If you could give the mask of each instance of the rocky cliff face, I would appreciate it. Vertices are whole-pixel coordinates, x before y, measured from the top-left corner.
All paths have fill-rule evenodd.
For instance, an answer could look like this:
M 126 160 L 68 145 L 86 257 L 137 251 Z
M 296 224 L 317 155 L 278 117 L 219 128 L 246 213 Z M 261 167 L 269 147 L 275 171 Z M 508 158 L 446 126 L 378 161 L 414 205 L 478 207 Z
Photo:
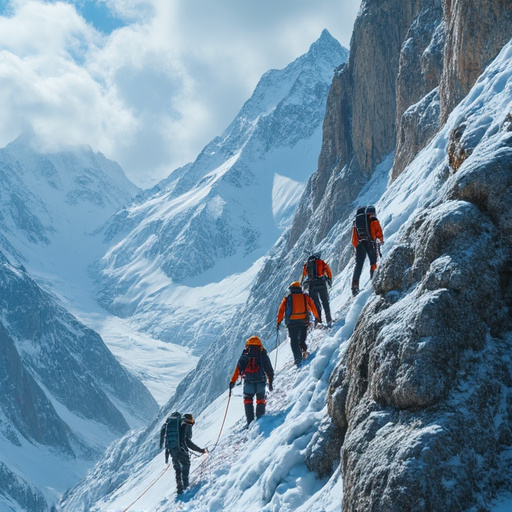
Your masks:
M 420 1 L 405 2 L 398 0 L 381 1 L 365 0 L 362 5 L 352 36 L 349 60 L 334 79 L 329 95 L 324 125 L 322 149 L 318 160 L 318 170 L 311 178 L 294 220 L 287 247 L 292 248 L 304 231 L 312 225 L 313 244 L 323 239 L 338 220 L 346 216 L 352 203 L 368 180 L 379 163 L 394 150 L 396 138 L 396 83 L 399 66 L 401 48 L 421 5 Z
M 442 0 L 424 2 L 418 15 L 411 26 L 401 49 L 398 75 L 397 80 L 397 104 L 396 115 L 397 137 L 394 163 L 391 178 L 395 179 L 413 159 L 416 154 L 425 146 L 438 130 L 439 126 L 440 105 L 438 88 L 443 67 L 444 49 L 444 30 Z
M 332 375 L 329 405 L 333 419 L 344 439 L 341 458 L 344 481 L 343 511 L 466 510 L 493 494 L 504 482 L 500 452 L 511 442 L 510 343 L 511 234 L 501 208 L 508 203 L 512 175 L 511 134 L 497 141 L 494 153 L 482 150 L 467 160 L 465 168 L 447 181 L 442 197 L 409 224 L 403 236 L 380 268 L 375 281 L 376 294 L 364 309 L 345 358 Z M 483 164 L 482 153 L 488 158 Z
M 508 44 L 496 64 L 487 71 L 426 150 L 432 159 L 436 152 L 438 190 L 407 223 L 373 280 L 376 294 L 368 302 L 351 339 L 346 355 L 330 377 L 329 410 L 342 441 L 341 462 L 344 482 L 343 511 L 483 510 L 498 490 L 511 484 L 503 454 L 512 441 L 511 376 L 510 352 L 511 346 L 512 234 L 509 219 L 512 178 L 511 94 L 509 65 L 512 49 Z M 403 175 L 417 172 L 429 162 L 423 160 Z
M 512 36 L 512 10 L 509 0 L 495 0 L 483 2 L 476 0 L 444 0 L 444 17 L 446 26 L 445 65 L 440 86 L 441 96 L 441 122 L 445 122 L 448 116 L 457 103 L 467 94 L 483 70 L 495 57 Z

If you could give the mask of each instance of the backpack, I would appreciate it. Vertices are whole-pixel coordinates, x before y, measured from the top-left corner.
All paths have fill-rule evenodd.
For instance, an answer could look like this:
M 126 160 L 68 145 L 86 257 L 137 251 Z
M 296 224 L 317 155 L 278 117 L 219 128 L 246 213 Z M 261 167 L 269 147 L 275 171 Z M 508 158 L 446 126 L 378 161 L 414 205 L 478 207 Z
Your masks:
M 180 448 L 181 444 L 181 431 L 182 415 L 178 412 L 174 412 L 167 420 L 165 426 L 165 444 L 166 448 L 170 451 L 177 448 Z
M 357 209 L 356 216 L 354 222 L 354 227 L 357 233 L 359 240 L 371 240 L 369 214 L 375 214 L 376 210 L 374 206 L 364 206 Z
M 317 257 L 313 255 L 308 258 L 307 263 L 307 276 L 309 280 L 312 280 L 317 278 L 318 277 L 317 264 Z
M 239 366 L 239 370 L 243 378 L 249 374 L 253 375 L 261 372 L 261 363 L 262 351 L 257 347 L 253 347 L 251 346 L 243 350 L 243 357 L 240 362 Z
M 285 316 L 285 323 L 287 326 L 290 322 L 297 323 L 309 323 L 309 317 L 308 312 L 306 295 L 302 293 L 298 294 L 291 293 L 286 297 Z M 303 310 L 295 311 L 293 310 L 294 295 L 302 295 L 303 300 L 304 308 Z M 296 316 L 296 318 L 291 318 L 292 314 Z

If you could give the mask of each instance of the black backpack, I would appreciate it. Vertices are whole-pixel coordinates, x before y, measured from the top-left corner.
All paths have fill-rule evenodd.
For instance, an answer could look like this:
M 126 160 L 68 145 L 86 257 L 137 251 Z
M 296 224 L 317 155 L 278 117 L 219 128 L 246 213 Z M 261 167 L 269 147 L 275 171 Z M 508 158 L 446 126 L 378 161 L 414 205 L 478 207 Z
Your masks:
M 167 420 L 165 426 L 165 444 L 166 448 L 170 451 L 177 448 L 180 448 L 181 444 L 181 431 L 182 415 L 178 412 L 174 412 Z
M 359 240 L 371 240 L 370 229 L 370 225 L 369 214 L 375 214 L 376 210 L 374 206 L 364 206 L 357 209 L 356 216 L 354 222 L 354 227 L 357 233 Z
M 262 372 L 262 350 L 257 347 L 250 346 L 244 350 L 242 356 L 239 363 L 239 370 L 242 376 L 250 381 L 252 377 L 258 377 Z
M 309 280 L 312 280 L 317 278 L 318 277 L 317 268 L 317 258 L 314 254 L 308 258 L 307 263 L 307 276 Z

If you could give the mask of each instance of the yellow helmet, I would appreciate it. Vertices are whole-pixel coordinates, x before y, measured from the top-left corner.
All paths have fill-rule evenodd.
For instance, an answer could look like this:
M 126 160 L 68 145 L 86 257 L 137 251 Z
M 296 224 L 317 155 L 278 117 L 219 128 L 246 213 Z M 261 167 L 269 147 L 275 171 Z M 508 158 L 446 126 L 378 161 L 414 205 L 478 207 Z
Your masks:
M 251 336 L 246 342 L 246 348 L 252 345 L 254 346 L 258 346 L 262 348 L 263 348 L 262 342 L 258 336 Z

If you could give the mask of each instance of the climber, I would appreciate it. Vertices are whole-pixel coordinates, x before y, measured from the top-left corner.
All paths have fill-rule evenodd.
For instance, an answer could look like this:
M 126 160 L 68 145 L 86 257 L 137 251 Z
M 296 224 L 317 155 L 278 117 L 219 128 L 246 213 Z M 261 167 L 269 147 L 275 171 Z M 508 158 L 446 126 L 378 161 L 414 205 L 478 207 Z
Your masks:
M 315 325 L 321 322 L 314 302 L 308 294 L 302 292 L 301 284 L 296 281 L 291 283 L 289 287 L 290 293 L 284 297 L 280 305 L 277 316 L 277 330 L 284 317 L 288 330 L 292 352 L 294 357 L 294 361 L 298 368 L 301 366 L 303 359 L 307 358 L 307 347 L 306 342 L 308 327 L 310 323 L 310 312 L 315 318 Z
M 359 280 L 366 255 L 368 255 L 370 264 L 370 278 L 372 279 L 377 266 L 377 256 L 379 253 L 379 248 L 377 244 L 384 245 L 382 228 L 376 216 L 376 211 L 374 206 L 358 207 L 355 219 L 353 223 L 352 238 L 352 244 L 355 249 L 355 265 L 352 282 L 352 295 L 355 296 L 359 293 Z
M 193 450 L 199 453 L 206 454 L 209 450 L 197 446 L 192 440 L 192 427 L 195 422 L 192 414 L 189 413 L 182 415 L 178 412 L 173 412 L 167 419 L 161 428 L 160 435 L 160 450 L 165 444 L 165 461 L 167 465 L 169 455 L 171 456 L 173 467 L 175 471 L 177 490 L 177 494 L 180 495 L 189 487 L 190 458 L 189 449 Z
M 327 327 L 331 327 L 332 321 L 330 310 L 328 288 L 332 287 L 332 273 L 328 264 L 320 258 L 320 253 L 315 253 L 310 256 L 304 265 L 302 274 L 303 286 L 308 289 L 309 296 L 313 299 L 320 319 L 322 315 L 322 304 L 324 310 Z
M 266 402 L 266 383 L 268 379 L 269 392 L 273 390 L 273 383 L 274 373 L 269 356 L 263 346 L 260 338 L 256 336 L 252 336 L 246 342 L 245 348 L 242 353 L 239 359 L 235 370 L 229 383 L 230 394 L 239 376 L 244 380 L 244 384 L 243 391 L 245 412 L 248 426 L 253 421 L 255 415 L 253 401 L 254 395 L 256 395 L 256 418 L 258 419 L 265 414 Z

